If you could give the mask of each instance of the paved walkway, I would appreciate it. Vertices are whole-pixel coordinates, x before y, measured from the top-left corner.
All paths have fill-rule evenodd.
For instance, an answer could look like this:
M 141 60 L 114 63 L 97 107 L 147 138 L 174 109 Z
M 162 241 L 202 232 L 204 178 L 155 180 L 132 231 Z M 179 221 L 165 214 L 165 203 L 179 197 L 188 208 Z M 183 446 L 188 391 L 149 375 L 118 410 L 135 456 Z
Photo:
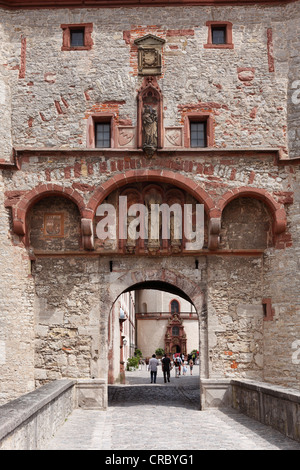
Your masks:
M 171 377 L 171 382 L 164 385 L 161 370 L 156 384 L 150 384 L 149 373 L 144 369 L 126 374 L 127 385 L 109 386 L 109 406 L 107 411 L 75 410 L 48 445 L 48 450 L 83 450 L 156 451 L 231 450 L 300 450 L 300 444 L 286 438 L 280 433 L 232 410 L 217 410 L 199 411 L 199 380 L 197 365 L 192 376 Z

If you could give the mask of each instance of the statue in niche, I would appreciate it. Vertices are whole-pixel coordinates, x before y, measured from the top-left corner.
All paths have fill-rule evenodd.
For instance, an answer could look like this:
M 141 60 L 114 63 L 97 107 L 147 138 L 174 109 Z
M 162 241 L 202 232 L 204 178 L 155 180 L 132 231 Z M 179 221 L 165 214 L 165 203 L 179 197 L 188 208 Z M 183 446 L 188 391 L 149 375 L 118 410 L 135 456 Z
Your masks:
M 145 152 L 148 157 L 152 157 L 154 153 L 157 148 L 158 138 L 158 120 L 157 111 L 153 107 L 149 105 L 145 105 L 142 116 L 142 122 L 143 144 L 143 148 Z

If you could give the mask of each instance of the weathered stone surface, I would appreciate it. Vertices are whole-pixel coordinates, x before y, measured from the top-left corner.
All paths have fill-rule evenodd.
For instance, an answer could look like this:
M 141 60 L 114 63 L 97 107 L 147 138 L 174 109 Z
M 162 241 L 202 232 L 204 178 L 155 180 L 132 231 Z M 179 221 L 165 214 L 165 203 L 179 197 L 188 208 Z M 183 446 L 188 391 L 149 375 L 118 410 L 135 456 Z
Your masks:
M 122 292 L 137 283 L 155 280 L 172 284 L 183 290 L 193 301 L 199 316 L 201 375 L 206 378 L 246 377 L 299 388 L 300 325 L 299 320 L 299 245 L 300 203 L 297 129 L 300 105 L 291 100 L 297 90 L 299 2 L 287 5 L 235 7 L 194 7 L 174 8 L 46 10 L 10 11 L 1 9 L 0 128 L 0 243 L 1 247 L 0 270 L 1 301 L 0 322 L 0 402 L 4 403 L 46 382 L 65 377 L 84 378 L 107 378 L 108 320 L 112 304 Z M 203 250 L 188 256 L 99 255 L 93 251 L 91 222 L 95 208 L 103 199 L 129 184 L 143 186 L 146 181 L 180 188 L 206 205 L 208 232 L 213 237 Z M 213 118 L 214 148 L 199 151 L 169 146 L 148 161 L 134 143 L 105 151 L 86 148 L 89 141 L 88 120 L 96 113 L 114 114 L 114 128 L 129 127 L 136 139 L 137 111 L 137 91 L 143 82 L 137 71 L 137 53 L 133 41 L 149 33 L 166 40 L 162 50 L 162 74 L 157 80 L 163 99 L 163 128 L 180 130 L 183 146 L 186 118 L 192 113 L 207 113 Z M 62 51 L 62 23 L 93 23 L 93 47 L 87 51 Z M 216 50 L 203 48 L 208 38 L 206 22 L 220 15 L 233 24 L 233 49 Z M 45 212 L 57 214 L 46 225 L 58 236 L 63 216 L 65 232 L 62 238 L 46 238 Z M 271 299 L 274 319 L 265 318 L 262 303 L 263 298 Z M 17 148 L 19 169 L 10 163 L 12 147 Z M 247 253 L 232 253 L 234 249 L 245 249 Z M 276 159 L 277 148 L 285 162 Z M 89 238 L 82 244 L 82 234 Z

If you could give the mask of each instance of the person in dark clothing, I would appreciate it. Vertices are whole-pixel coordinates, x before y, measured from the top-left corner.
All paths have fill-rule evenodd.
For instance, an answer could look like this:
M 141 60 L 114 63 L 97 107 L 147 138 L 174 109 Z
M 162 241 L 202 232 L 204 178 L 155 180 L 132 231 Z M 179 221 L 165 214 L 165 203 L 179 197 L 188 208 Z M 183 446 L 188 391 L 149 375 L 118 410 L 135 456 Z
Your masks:
M 170 366 L 171 362 L 169 357 L 165 354 L 162 360 L 162 367 L 164 378 L 164 382 L 166 383 L 167 381 L 170 382 Z

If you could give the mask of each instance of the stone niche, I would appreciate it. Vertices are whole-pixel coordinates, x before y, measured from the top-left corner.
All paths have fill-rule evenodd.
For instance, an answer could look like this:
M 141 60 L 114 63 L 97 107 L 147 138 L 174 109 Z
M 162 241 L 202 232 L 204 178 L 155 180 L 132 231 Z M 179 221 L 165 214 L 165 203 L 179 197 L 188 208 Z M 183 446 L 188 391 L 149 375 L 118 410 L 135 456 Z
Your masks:
M 81 246 L 80 215 L 77 206 L 69 200 L 62 197 L 51 196 L 43 199 L 36 203 L 31 209 L 27 217 L 27 222 L 30 246 L 36 250 L 45 251 L 68 251 L 79 250 Z
M 220 248 L 227 249 L 265 249 L 273 244 L 272 218 L 270 212 L 263 202 L 254 198 L 242 197 L 230 202 L 223 211 L 220 238 Z
M 185 204 L 190 204 L 192 208 L 192 230 L 196 231 L 196 204 L 199 204 L 192 196 L 176 187 L 172 185 L 153 182 L 147 182 L 149 184 L 139 183 L 128 185 L 113 192 L 103 202 L 114 206 L 117 219 L 117 223 L 116 238 L 100 238 L 100 232 L 97 228 L 98 224 L 104 223 L 106 215 L 96 215 L 94 220 L 95 246 L 95 250 L 103 253 L 138 254 L 156 255 L 163 254 L 175 254 L 184 253 L 186 244 L 183 221 Z M 159 224 L 159 238 L 150 237 L 151 229 L 151 207 L 154 203 L 160 205 L 165 204 L 169 207 L 176 205 L 181 208 L 182 220 L 182 238 L 178 239 L 178 234 L 175 229 L 174 220 L 175 216 L 171 210 L 170 215 L 170 235 L 167 240 L 163 235 L 164 226 L 160 217 Z M 124 227 L 124 222 L 120 222 L 119 217 L 125 211 L 120 206 L 120 197 L 126 197 L 127 207 L 126 228 L 126 233 L 123 233 L 120 227 Z M 147 209 L 149 217 L 145 218 L 138 213 L 132 212 L 128 209 L 138 203 Z M 136 231 L 142 235 L 137 239 L 131 236 L 129 226 L 138 218 L 140 218 L 140 225 Z M 207 217 L 204 213 L 204 238 L 203 248 L 207 247 Z M 145 235 L 143 236 L 143 230 L 145 230 Z M 179 210 L 177 214 L 181 214 Z

